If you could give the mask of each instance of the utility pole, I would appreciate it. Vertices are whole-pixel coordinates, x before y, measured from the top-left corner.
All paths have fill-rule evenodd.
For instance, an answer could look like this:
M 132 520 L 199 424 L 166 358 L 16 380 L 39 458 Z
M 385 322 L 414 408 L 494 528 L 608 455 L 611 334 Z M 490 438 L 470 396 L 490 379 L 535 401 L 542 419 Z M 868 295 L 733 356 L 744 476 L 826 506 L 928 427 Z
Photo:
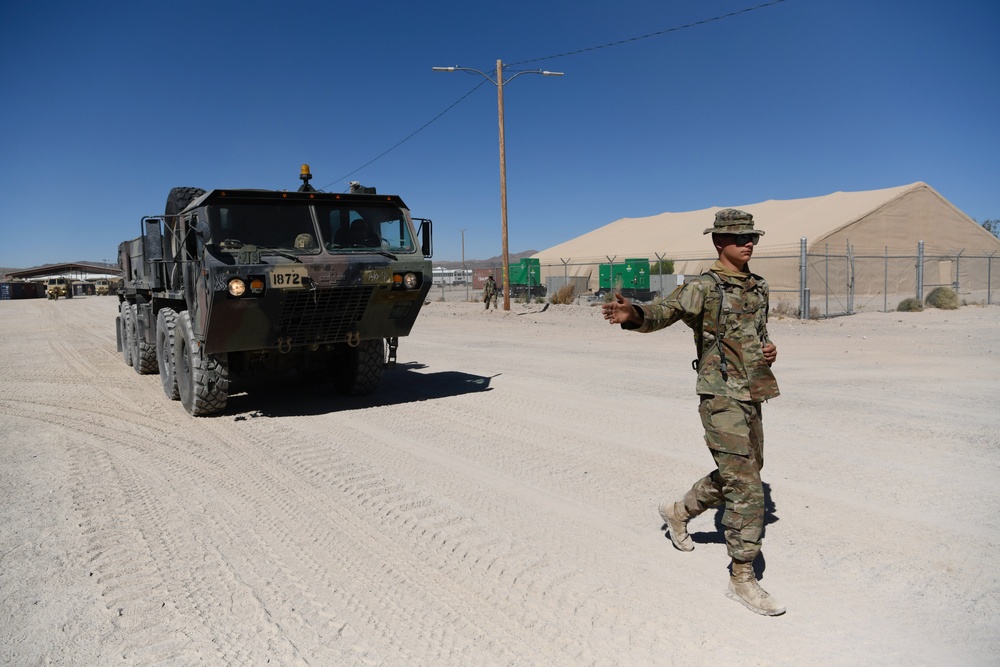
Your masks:
M 466 285 L 466 301 L 468 302 L 470 298 L 469 289 L 469 282 L 468 277 L 466 273 L 465 254 L 464 247 L 464 238 L 465 228 L 461 229 L 462 267 L 462 277 L 463 281 Z
M 504 81 L 503 76 L 503 62 L 498 59 L 496 63 L 496 70 L 495 79 L 482 71 L 470 68 L 455 67 L 433 67 L 432 71 L 443 71 L 447 72 L 464 71 L 477 73 L 496 85 L 498 90 L 498 114 L 499 136 L 500 171 L 501 209 L 501 228 L 502 244 L 504 311 L 510 311 L 509 265 L 507 211 L 506 170 L 504 117 L 503 87 L 522 74 L 539 74 L 545 76 L 563 76 L 563 72 L 555 72 L 540 70 L 527 70 L 518 72 Z

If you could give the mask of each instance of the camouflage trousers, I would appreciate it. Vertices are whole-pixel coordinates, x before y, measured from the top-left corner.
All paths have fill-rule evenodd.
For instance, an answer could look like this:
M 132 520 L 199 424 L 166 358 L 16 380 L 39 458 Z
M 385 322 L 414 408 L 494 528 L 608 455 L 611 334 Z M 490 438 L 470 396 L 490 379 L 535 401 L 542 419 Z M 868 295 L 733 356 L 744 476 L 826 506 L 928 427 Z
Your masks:
M 694 484 L 684 497 L 683 502 L 692 517 L 712 508 L 726 505 L 722 520 L 728 553 L 732 559 L 745 562 L 752 561 L 760 551 L 765 511 L 763 488 L 760 471 L 763 466 L 763 434 L 760 403 L 741 402 L 727 397 L 706 395 L 701 397 L 699 411 L 705 431 L 706 442 L 718 468 Z

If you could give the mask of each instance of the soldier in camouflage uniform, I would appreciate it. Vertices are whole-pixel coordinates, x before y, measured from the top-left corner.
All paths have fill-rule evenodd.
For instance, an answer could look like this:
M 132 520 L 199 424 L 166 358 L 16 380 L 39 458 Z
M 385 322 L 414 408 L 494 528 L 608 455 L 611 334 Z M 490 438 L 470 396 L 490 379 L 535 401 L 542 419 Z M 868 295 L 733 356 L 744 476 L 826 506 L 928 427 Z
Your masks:
M 710 270 L 677 289 L 661 304 L 635 305 L 618 294 L 613 302 L 603 305 L 604 318 L 623 328 L 643 333 L 655 331 L 683 320 L 693 331 L 698 357 L 694 364 L 697 371 L 696 391 L 700 398 L 699 412 L 705 431 L 705 439 L 717 466 L 711 473 L 695 483 L 679 502 L 663 502 L 659 509 L 674 547 L 684 552 L 695 549 L 687 530 L 687 521 L 710 508 L 724 505 L 723 523 L 728 552 L 733 561 L 727 596 L 764 615 L 781 615 L 786 609 L 759 586 L 751 564 L 760 551 L 764 517 L 764 496 L 760 473 L 763 463 L 763 439 L 761 403 L 780 394 L 771 368 L 778 354 L 767 333 L 768 287 L 763 278 L 750 272 L 747 264 L 763 231 L 755 229 L 752 214 L 733 209 L 717 211 L 713 227 L 704 231 L 711 234 L 720 257 Z
M 488 311 L 491 300 L 494 308 L 497 309 L 497 297 L 498 291 L 496 283 L 493 276 L 489 275 L 484 283 L 483 294 L 483 298 L 485 305 L 485 309 Z

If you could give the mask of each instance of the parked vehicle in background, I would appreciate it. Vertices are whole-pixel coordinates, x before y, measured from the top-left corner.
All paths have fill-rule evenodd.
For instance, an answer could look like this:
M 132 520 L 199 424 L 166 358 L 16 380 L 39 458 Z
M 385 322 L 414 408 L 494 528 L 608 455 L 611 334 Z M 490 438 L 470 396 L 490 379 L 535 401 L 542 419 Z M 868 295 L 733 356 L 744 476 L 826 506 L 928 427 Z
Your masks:
M 72 298 L 73 292 L 70 279 L 63 277 L 54 277 L 48 279 L 46 283 L 46 294 L 48 299 L 52 300 L 56 300 L 61 296 L 68 298 Z
M 96 295 L 110 295 L 110 284 L 109 280 L 105 279 L 99 279 L 95 281 L 95 291 Z

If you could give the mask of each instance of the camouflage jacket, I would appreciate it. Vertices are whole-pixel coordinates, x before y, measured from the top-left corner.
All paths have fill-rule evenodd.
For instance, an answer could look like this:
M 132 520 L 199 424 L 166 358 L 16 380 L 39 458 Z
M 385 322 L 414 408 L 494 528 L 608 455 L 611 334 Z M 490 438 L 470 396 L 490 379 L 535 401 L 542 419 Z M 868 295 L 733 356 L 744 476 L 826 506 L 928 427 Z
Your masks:
M 741 401 L 758 402 L 779 396 L 776 379 L 763 357 L 762 346 L 770 341 L 766 327 L 768 308 L 768 287 L 763 278 L 754 274 L 729 271 L 718 260 L 707 273 L 678 288 L 661 304 L 635 305 L 643 313 L 642 325 L 621 325 L 625 328 L 645 333 L 663 329 L 682 319 L 692 330 L 698 354 L 696 392 L 701 395 L 722 395 Z M 721 361 L 717 332 L 721 332 L 721 348 L 724 352 L 725 369 Z M 721 322 L 719 322 L 720 306 L 720 286 L 725 298 L 721 300 Z
M 485 297 L 492 297 L 498 293 L 496 282 L 488 280 L 484 282 L 483 292 Z

